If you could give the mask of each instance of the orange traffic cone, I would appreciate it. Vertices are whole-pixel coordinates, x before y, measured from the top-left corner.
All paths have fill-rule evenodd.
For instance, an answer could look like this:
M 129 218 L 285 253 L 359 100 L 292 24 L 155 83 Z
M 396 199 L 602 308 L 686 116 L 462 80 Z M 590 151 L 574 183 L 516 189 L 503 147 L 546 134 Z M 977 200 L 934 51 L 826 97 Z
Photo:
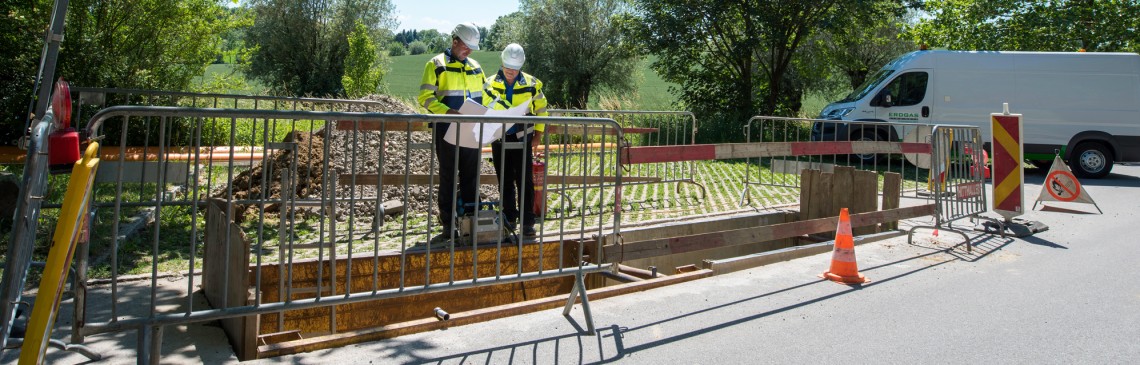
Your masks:
M 840 214 L 835 239 L 832 262 L 828 271 L 823 273 L 821 277 L 840 283 L 851 284 L 858 284 L 870 281 L 858 272 L 855 253 L 850 219 L 847 207 L 843 208 Z

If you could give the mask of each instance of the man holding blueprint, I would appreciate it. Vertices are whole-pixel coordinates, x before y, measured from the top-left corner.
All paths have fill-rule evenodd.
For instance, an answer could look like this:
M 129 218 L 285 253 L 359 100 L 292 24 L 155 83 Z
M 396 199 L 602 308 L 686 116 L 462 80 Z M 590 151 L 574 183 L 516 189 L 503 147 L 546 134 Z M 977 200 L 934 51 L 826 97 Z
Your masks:
M 503 182 L 501 190 L 503 212 L 511 229 L 517 226 L 522 206 L 522 225 L 521 232 L 523 236 L 532 237 L 536 235 L 535 225 L 536 215 L 534 208 L 535 190 L 532 181 L 533 149 L 541 143 L 545 124 L 528 123 L 506 124 L 502 139 L 492 142 L 492 158 L 497 173 Z M 519 44 L 511 43 L 501 53 L 502 67 L 498 73 L 488 79 L 484 92 L 486 96 L 484 100 L 492 104 L 489 112 L 500 112 L 518 115 L 548 116 L 547 101 L 542 91 L 543 83 L 533 76 L 520 71 L 525 59 L 523 48 Z
M 478 50 L 479 32 L 475 24 L 461 23 L 452 31 L 452 46 L 426 63 L 417 101 L 432 114 L 458 114 L 468 99 L 479 105 L 484 99 L 482 87 L 486 79 L 478 62 L 468 57 L 472 50 Z M 463 211 L 464 204 L 475 204 L 478 188 L 480 150 L 455 143 L 456 123 L 432 125 L 435 150 L 439 164 L 438 207 L 443 233 L 432 240 L 455 238 L 454 217 Z M 453 135 L 450 143 L 444 139 L 447 134 Z M 456 190 L 456 177 L 459 183 Z

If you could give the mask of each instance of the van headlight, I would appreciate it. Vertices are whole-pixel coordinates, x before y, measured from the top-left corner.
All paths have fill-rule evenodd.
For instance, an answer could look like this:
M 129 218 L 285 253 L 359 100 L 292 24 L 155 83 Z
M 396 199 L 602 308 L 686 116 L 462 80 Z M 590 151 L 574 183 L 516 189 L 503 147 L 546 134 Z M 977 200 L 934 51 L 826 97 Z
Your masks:
M 844 117 L 854 110 L 854 107 L 849 107 L 845 108 L 841 108 L 835 109 L 831 111 L 824 116 L 824 119 L 840 119 Z

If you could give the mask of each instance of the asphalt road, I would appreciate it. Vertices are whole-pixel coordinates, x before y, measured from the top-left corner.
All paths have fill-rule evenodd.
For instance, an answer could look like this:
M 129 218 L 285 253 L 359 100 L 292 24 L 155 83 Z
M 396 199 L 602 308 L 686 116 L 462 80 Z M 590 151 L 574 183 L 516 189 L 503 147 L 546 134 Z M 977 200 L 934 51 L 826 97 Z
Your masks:
M 823 281 L 815 276 L 828 268 L 830 253 L 623 296 L 590 302 L 598 335 L 582 336 L 583 316 L 577 305 L 569 322 L 559 309 L 388 340 L 267 360 L 263 362 L 322 363 L 562 364 L 615 362 L 641 364 L 776 363 L 873 363 L 1120 364 L 1140 362 L 1140 268 L 1140 166 L 1117 166 L 1110 178 L 1084 183 L 1105 214 L 1088 205 L 1051 205 L 1095 214 L 1077 214 L 1037 210 L 1022 217 L 1049 225 L 1050 230 L 1020 240 L 968 233 L 979 241 L 971 254 L 965 252 L 961 237 L 942 230 L 937 238 L 924 229 L 916 233 L 914 245 L 905 236 L 860 245 L 856 250 L 860 271 L 874 281 L 857 288 Z M 1030 209 L 1046 172 L 1027 171 L 1026 200 Z

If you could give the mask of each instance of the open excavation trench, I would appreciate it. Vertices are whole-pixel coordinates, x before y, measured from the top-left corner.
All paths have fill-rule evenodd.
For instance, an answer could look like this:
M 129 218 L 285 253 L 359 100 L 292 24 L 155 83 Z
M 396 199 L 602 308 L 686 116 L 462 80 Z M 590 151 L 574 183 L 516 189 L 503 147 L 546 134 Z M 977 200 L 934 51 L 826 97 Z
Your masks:
M 743 183 L 748 163 L 731 161 L 694 161 L 694 181 L 624 185 L 620 201 L 613 188 L 566 189 L 551 195 L 539 240 L 520 245 L 488 245 L 452 250 L 401 250 L 430 235 L 428 217 L 437 215 L 431 196 L 434 185 L 392 185 L 344 184 L 341 175 L 433 175 L 430 151 L 406 149 L 409 143 L 430 143 L 429 132 L 360 132 L 323 130 L 313 133 L 293 133 L 285 140 L 293 147 L 271 152 L 271 157 L 236 176 L 230 189 L 212 191 L 208 212 L 203 289 L 215 308 L 323 297 L 335 298 L 349 293 L 384 292 L 403 288 L 497 277 L 577 266 L 580 251 L 589 264 L 615 264 L 615 271 L 587 275 L 586 286 L 593 299 L 711 275 L 716 261 L 812 245 L 811 235 L 834 230 L 838 206 L 852 206 L 863 234 L 891 229 L 878 223 L 929 213 L 929 208 L 898 211 L 899 183 L 882 197 L 895 196 L 892 203 L 878 200 L 882 177 L 870 171 L 860 176 L 852 168 L 838 167 L 827 183 L 794 188 Z M 571 275 L 407 295 L 383 295 L 364 301 L 227 319 L 221 323 L 240 359 L 260 358 L 333 347 L 562 306 L 575 281 Z M 291 197 L 302 200 L 337 200 L 335 207 L 323 206 L 239 205 L 232 216 L 223 213 L 225 200 L 275 200 Z M 560 175 L 596 176 L 601 168 L 571 159 L 547 164 Z M 590 235 L 567 239 L 561 234 L 614 225 L 614 210 L 621 211 L 621 236 Z M 377 204 L 394 200 L 403 203 L 401 214 L 377 215 Z M 498 201 L 497 186 L 483 183 L 480 200 Z M 281 224 L 288 219 L 288 238 L 258 228 Z M 411 109 L 394 102 L 385 112 L 408 114 Z M 434 307 L 452 313 L 449 322 L 435 319 Z M 220 232 L 241 232 L 230 241 L 246 244 L 227 245 Z M 218 262 L 229 262 L 231 275 L 220 275 Z M 482 175 L 495 175 L 490 161 L 483 162 Z M 807 197 L 817 207 L 796 206 Z M 740 206 L 747 188 L 749 203 Z M 316 247 L 331 243 L 332 251 Z M 740 263 L 720 267 L 742 268 Z

